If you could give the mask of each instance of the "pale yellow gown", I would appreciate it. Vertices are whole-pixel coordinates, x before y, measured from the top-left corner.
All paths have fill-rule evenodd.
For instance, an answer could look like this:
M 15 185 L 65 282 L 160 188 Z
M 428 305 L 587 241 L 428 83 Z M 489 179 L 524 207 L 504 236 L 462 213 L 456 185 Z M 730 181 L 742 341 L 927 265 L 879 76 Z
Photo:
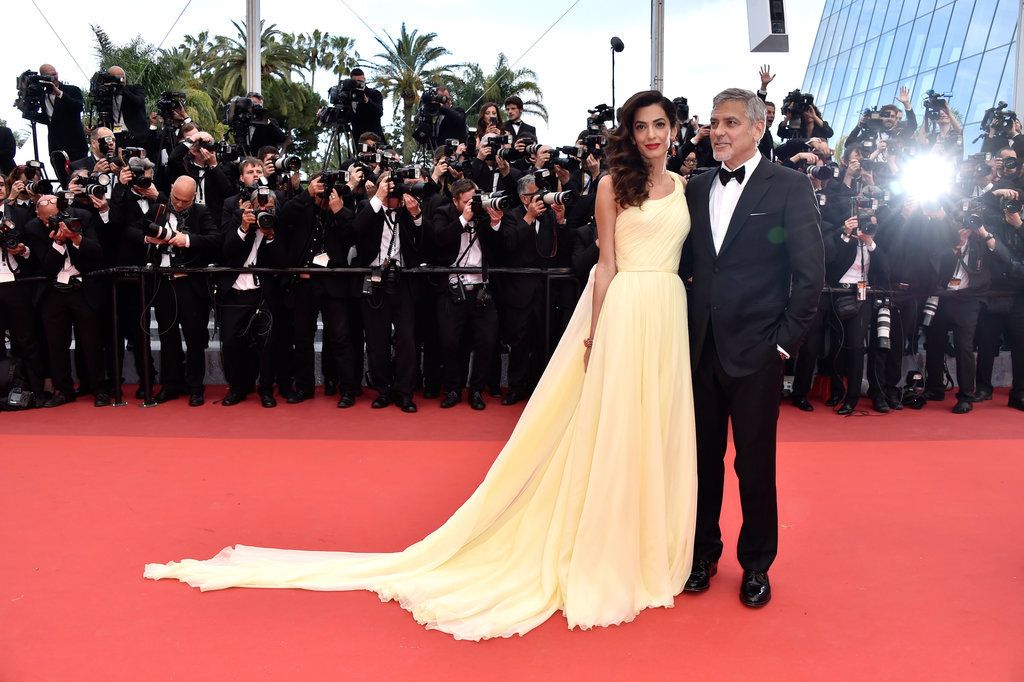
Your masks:
M 208 560 L 146 565 L 146 578 L 176 578 L 202 590 L 244 587 L 374 591 L 384 600 L 397 600 L 421 624 L 467 640 L 523 635 L 561 609 L 572 629 L 630 622 L 643 608 L 672 606 L 691 569 L 697 491 L 694 426 L 684 288 L 677 273 L 682 245 L 691 225 L 681 182 L 674 174 L 675 192 L 621 212 L 614 227 L 617 272 L 608 289 L 599 318 L 588 371 L 584 373 L 583 354 L 592 314 L 593 274 L 558 347 L 513 432 L 480 486 L 443 526 L 402 552 L 377 554 L 269 549 L 237 545 Z

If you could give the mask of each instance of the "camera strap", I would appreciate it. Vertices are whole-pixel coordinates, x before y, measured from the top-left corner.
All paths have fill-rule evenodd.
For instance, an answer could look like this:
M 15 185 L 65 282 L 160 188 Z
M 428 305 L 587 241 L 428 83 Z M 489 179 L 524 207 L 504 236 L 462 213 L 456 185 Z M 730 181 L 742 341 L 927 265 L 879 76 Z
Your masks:
M 391 238 L 387 248 L 386 254 L 383 254 L 379 251 L 378 257 L 383 267 L 385 261 L 391 261 L 395 251 L 395 245 L 398 235 L 400 220 L 395 220 L 394 223 L 388 214 L 388 208 L 383 209 L 383 215 L 384 223 L 392 230 Z
M 477 233 L 474 231 L 471 235 L 467 246 L 457 258 L 454 264 L 454 267 L 463 267 L 462 263 L 476 242 L 477 238 Z M 462 283 L 462 274 L 460 273 L 454 275 L 455 280 Z M 455 284 L 450 277 L 449 282 Z

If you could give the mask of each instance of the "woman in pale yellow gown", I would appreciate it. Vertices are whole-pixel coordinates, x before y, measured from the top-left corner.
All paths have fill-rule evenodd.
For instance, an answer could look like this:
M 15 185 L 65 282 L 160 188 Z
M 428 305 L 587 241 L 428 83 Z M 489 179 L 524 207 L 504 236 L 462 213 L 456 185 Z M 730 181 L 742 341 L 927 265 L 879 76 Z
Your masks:
M 666 152 L 675 130 L 675 108 L 658 92 L 635 94 L 623 107 L 622 120 L 608 147 L 612 173 L 599 184 L 596 213 L 602 254 L 571 320 L 517 426 L 480 486 L 443 526 L 402 552 L 377 554 L 269 549 L 236 545 L 209 559 L 146 565 L 146 578 L 175 578 L 206 591 L 231 587 L 296 588 L 315 590 L 373 590 L 384 600 L 396 600 L 423 625 L 469 640 L 524 634 L 561 609 L 571 629 L 630 622 L 645 607 L 671 607 L 690 573 L 696 505 L 695 440 L 684 287 L 677 273 L 681 249 L 690 224 L 681 178 L 665 170 Z

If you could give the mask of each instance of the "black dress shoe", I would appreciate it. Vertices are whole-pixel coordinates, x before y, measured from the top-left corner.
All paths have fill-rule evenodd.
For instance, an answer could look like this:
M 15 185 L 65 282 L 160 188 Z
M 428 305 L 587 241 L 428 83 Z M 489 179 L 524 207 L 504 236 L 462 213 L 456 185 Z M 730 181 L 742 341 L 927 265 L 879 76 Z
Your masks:
M 103 407 L 110 406 L 112 402 L 109 394 L 103 391 L 99 391 L 94 394 L 94 407 Z
M 221 401 L 221 405 L 226 406 L 233 406 L 245 400 L 246 394 L 240 391 L 230 390 L 227 394 Z
M 986 389 L 978 389 L 975 393 L 972 399 L 973 402 L 980 402 L 987 401 L 992 399 L 993 394 L 992 390 Z
M 391 398 L 386 394 L 381 394 L 371 402 L 371 407 L 374 409 L 379 409 L 387 407 L 392 403 Z
M 417 406 L 413 401 L 411 397 L 403 397 L 396 401 L 396 403 L 404 413 L 413 413 L 417 412 Z
M 832 394 L 824 404 L 828 407 L 833 407 L 839 404 L 842 400 L 843 396 L 839 394 Z
M 849 415 L 853 413 L 855 409 L 855 404 L 850 402 L 844 402 L 836 412 L 836 414 L 843 416 Z
M 341 395 L 337 405 L 338 408 L 348 408 L 354 406 L 356 401 L 356 397 L 354 393 L 350 392 L 345 392 L 341 394 Z
M 1008 402 L 1008 407 L 1023 411 L 1024 411 L 1024 398 L 1017 398 L 1011 397 Z
M 286 402 L 289 404 L 297 404 L 311 398 L 312 394 L 300 389 L 294 391 L 287 397 Z
M 487 389 L 487 393 L 492 397 L 500 399 L 502 396 L 502 394 L 500 386 L 495 386 Z
M 338 383 L 332 380 L 325 380 L 324 385 L 324 394 L 328 396 L 332 396 L 338 394 Z
M 445 398 L 440 402 L 440 407 L 446 409 L 453 407 L 461 401 L 461 391 L 452 391 L 446 392 Z
M 808 401 L 806 397 L 799 398 L 792 398 L 792 404 L 796 407 L 802 411 L 809 412 L 813 411 L 814 409 L 813 405 Z
M 178 391 L 173 390 L 164 387 L 152 398 L 156 403 L 161 404 L 169 401 L 178 399 L 180 395 Z
M 435 399 L 439 397 L 440 393 L 439 388 L 429 387 L 424 387 L 422 394 L 425 399 Z
M 523 394 L 515 390 L 511 390 L 502 398 L 501 403 L 502 405 L 507 406 L 513 405 L 523 400 L 525 397 Z
M 971 401 L 959 399 L 955 406 L 953 407 L 952 412 L 955 414 L 965 414 L 970 412 L 973 408 Z
M 873 400 L 873 408 L 876 412 L 883 413 L 887 413 L 891 411 L 891 409 L 888 401 L 884 396 L 878 395 Z
M 261 402 L 261 406 L 265 408 L 272 408 L 277 406 L 277 402 L 272 392 L 264 391 L 259 393 L 260 400 Z
M 188 404 L 191 407 L 195 407 L 202 406 L 205 401 L 204 396 L 204 392 L 201 390 L 195 390 L 190 393 Z
M 483 410 L 486 408 L 486 404 L 480 391 L 471 391 L 469 399 L 469 403 L 472 409 L 477 410 Z
M 717 572 L 717 561 L 702 559 L 694 561 L 691 571 L 691 573 L 684 586 L 684 591 L 689 592 L 702 592 L 707 590 L 710 585 L 710 578 L 714 576 Z
M 43 407 L 48 408 L 58 407 L 75 400 L 73 395 L 68 395 L 60 391 L 55 391 L 52 396 L 43 403 Z
M 923 394 L 924 400 L 930 401 L 941 402 L 945 400 L 946 396 L 945 390 L 931 389 L 926 389 Z
M 743 604 L 749 607 L 755 608 L 764 606 L 771 600 L 771 588 L 767 573 L 756 571 L 744 571 L 743 573 L 740 592 L 740 599 Z

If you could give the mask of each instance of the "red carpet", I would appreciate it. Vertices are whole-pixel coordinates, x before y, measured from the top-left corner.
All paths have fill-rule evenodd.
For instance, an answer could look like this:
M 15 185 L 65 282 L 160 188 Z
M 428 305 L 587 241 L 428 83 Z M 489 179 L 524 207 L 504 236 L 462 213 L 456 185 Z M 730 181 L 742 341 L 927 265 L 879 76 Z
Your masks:
M 264 411 L 253 399 L 229 410 L 213 404 L 190 410 L 183 401 L 146 410 L 133 406 L 99 410 L 84 402 L 55 410 L 0 415 L 0 547 L 0 680 L 277 680 L 496 679 L 847 680 L 1019 680 L 1024 678 L 1024 548 L 1020 540 L 1024 517 L 1024 414 L 1005 408 L 1005 392 L 964 417 L 949 414 L 950 403 L 892 415 L 840 418 L 821 408 L 809 415 L 784 407 L 779 461 L 781 552 L 771 573 L 775 600 L 762 611 L 746 610 L 737 599 L 739 572 L 733 552 L 739 517 L 734 481 L 725 504 L 726 555 L 708 593 L 678 596 L 675 609 L 647 611 L 626 627 L 569 632 L 559 615 L 523 638 L 467 644 L 420 628 L 405 611 L 370 594 L 235 589 L 204 595 L 181 584 L 142 580 L 145 562 L 209 557 L 228 544 L 377 551 L 401 549 L 437 527 L 474 490 L 520 413 L 492 402 L 483 414 L 462 405 L 448 412 L 422 401 L 419 414 L 370 410 L 366 400 L 344 412 L 325 399 Z

